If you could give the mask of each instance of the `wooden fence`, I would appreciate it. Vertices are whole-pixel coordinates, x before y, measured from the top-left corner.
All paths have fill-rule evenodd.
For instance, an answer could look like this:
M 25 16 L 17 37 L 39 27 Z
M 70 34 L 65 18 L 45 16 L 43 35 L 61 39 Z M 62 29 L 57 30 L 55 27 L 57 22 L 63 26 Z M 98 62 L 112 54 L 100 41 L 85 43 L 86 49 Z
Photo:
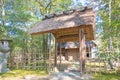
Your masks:
M 97 54 L 98 56 L 95 58 L 88 58 L 86 62 L 86 72 L 91 73 L 92 72 L 96 72 L 94 73 L 99 72 L 114 71 L 117 73 L 118 70 L 120 70 L 120 52 L 118 51 L 101 51 L 97 52 Z
M 8 60 L 8 68 L 13 69 L 20 69 L 35 70 L 41 70 L 52 71 L 53 70 L 53 66 L 54 62 L 52 59 L 50 61 L 49 59 L 49 55 L 47 52 L 45 56 L 45 54 L 41 52 L 37 53 L 38 52 L 34 53 L 36 52 L 32 53 L 23 53 L 25 52 L 21 53 L 17 52 L 13 52 L 11 53 L 10 54 Z M 50 57 L 53 58 L 55 57 L 53 56 Z
M 53 71 L 54 65 L 54 55 L 52 54 L 50 55 L 49 53 L 45 53 L 39 52 L 34 51 L 34 53 L 30 53 L 18 52 L 14 52 L 10 53 L 8 61 L 8 66 L 11 70 L 11 68 L 16 69 L 20 69 L 35 70 L 45 70 L 51 72 L 49 71 Z M 96 72 L 106 71 L 110 69 L 110 66 L 108 60 L 106 60 L 107 57 L 100 58 L 102 57 L 98 56 L 102 54 L 103 56 L 111 54 L 108 52 L 110 51 L 102 52 L 104 51 L 100 52 L 97 53 L 98 57 L 92 58 L 87 58 L 86 65 L 86 71 L 87 73 Z M 115 69 L 117 64 L 117 67 L 120 67 L 120 59 L 118 58 L 119 60 L 115 62 L 115 59 L 114 61 L 111 59 L 115 64 L 113 64 L 113 66 Z M 113 54 L 111 55 L 115 57 L 116 52 L 110 53 Z M 78 65 L 79 67 L 79 64 Z

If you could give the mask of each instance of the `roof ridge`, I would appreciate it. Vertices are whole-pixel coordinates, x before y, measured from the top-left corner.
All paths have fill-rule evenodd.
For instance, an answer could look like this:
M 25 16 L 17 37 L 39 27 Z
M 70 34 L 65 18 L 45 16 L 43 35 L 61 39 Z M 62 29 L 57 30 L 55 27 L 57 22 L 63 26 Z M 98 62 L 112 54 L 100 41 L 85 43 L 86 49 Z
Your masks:
M 92 10 L 92 8 L 87 6 L 79 8 L 78 8 L 66 10 L 65 11 L 61 11 L 49 14 L 45 14 L 43 20 L 49 19 L 52 18 L 61 16 L 66 15 L 73 14 L 71 13 L 78 12 L 83 12 L 87 10 Z

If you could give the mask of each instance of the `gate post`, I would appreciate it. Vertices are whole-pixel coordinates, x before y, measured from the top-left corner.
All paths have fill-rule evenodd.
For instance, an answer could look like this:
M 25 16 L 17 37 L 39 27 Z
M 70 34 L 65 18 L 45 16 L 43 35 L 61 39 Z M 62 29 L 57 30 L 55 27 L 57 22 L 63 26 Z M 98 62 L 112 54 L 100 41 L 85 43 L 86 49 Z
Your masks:
M 55 66 L 54 70 L 55 72 L 59 72 L 57 66 L 57 52 L 58 54 L 57 50 L 58 52 L 57 48 L 58 44 L 56 40 L 55 41 L 55 55 L 54 66 Z
M 85 41 L 85 37 L 84 33 L 82 29 L 79 29 L 79 52 L 80 56 L 79 57 L 80 59 L 79 60 L 80 68 L 81 76 L 84 72 L 85 74 L 85 66 L 86 54 L 85 56 L 86 52 Z

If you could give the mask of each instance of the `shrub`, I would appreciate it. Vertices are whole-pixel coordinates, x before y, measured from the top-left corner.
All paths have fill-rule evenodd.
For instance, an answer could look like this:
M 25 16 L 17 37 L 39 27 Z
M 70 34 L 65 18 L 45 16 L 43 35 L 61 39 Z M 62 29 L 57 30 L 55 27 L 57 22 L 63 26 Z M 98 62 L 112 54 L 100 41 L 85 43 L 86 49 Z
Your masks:
M 118 68 L 117 66 L 116 74 L 120 74 L 120 65 Z

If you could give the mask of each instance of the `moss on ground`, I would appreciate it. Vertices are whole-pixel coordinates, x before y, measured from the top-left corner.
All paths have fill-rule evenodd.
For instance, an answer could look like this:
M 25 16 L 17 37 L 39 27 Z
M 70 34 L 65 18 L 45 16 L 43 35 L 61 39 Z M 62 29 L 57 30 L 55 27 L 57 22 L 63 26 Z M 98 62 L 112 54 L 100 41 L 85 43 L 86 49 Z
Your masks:
M 93 74 L 94 78 L 94 80 L 120 80 L 120 74 L 116 74 L 115 72 L 102 72 L 100 73 L 95 73 Z
M 11 71 L 4 73 L 0 73 L 0 80 L 14 80 L 18 78 L 22 78 L 27 75 L 32 75 L 43 76 L 47 76 L 47 75 L 46 71 L 41 71 L 43 70 L 39 71 L 41 70 L 11 70 Z

